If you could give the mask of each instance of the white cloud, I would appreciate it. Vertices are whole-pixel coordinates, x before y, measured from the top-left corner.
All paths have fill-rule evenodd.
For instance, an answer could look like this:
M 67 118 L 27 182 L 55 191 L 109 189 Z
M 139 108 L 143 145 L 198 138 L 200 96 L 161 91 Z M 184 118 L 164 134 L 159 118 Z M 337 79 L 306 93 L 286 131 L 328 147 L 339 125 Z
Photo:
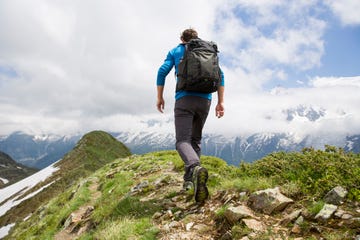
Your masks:
M 360 9 L 360 1 L 356 0 L 344 0 L 340 1 L 336 0 L 326 0 L 325 2 L 331 9 L 336 16 L 341 20 L 342 24 L 347 25 L 356 25 L 360 24 L 360 13 L 359 15 Z
M 207 131 L 234 133 L 248 133 L 253 131 L 300 130 L 304 127 L 312 128 L 308 123 L 289 123 L 284 120 L 282 109 L 312 102 L 331 109 L 334 113 L 343 109 L 349 119 L 355 119 L 359 116 L 353 102 L 359 102 L 356 96 L 348 98 L 337 96 L 335 87 L 324 86 L 342 79 L 314 78 L 309 86 L 296 89 L 285 89 L 287 94 L 273 95 L 262 90 L 264 84 L 274 80 L 289 81 L 288 69 L 300 72 L 320 66 L 324 50 L 324 34 L 328 24 L 316 14 L 312 14 L 319 6 L 318 1 L 252 0 L 224 1 L 182 1 L 181 6 L 193 6 L 180 11 L 178 3 L 160 0 L 108 1 L 54 1 L 36 0 L 30 3 L 24 0 L 6 0 L 0 2 L 0 65 L 12 70 L 15 74 L 0 73 L 0 135 L 16 130 L 45 133 L 50 132 L 61 134 L 99 129 L 119 131 L 147 129 L 146 119 L 154 119 L 160 123 L 152 126 L 153 131 L 173 132 L 172 116 L 175 84 L 173 73 L 169 74 L 165 88 L 166 114 L 158 114 L 155 107 L 156 93 L 155 83 L 157 71 L 168 51 L 178 43 L 180 32 L 190 26 L 196 28 L 203 38 L 217 41 L 226 78 L 226 115 L 224 119 L 215 119 L 213 108 L 206 127 Z M 346 97 L 352 95 L 354 90 L 342 85 Z
M 285 80 L 284 68 L 291 68 L 300 71 L 307 70 L 321 65 L 321 58 L 324 53 L 324 40 L 322 39 L 326 28 L 326 22 L 311 15 L 309 9 L 316 8 L 316 1 L 256 1 L 240 0 L 231 4 L 225 5 L 220 8 L 218 13 L 216 38 L 220 44 L 220 51 L 227 57 L 226 62 L 236 68 L 240 68 L 251 75 L 265 73 L 260 77 L 256 77 L 257 84 L 253 84 L 260 87 L 266 82 L 273 80 L 275 78 Z
M 318 88 L 321 87 L 352 87 L 359 88 L 360 86 L 360 76 L 355 76 L 357 77 L 317 77 L 311 80 L 310 84 L 313 86 Z

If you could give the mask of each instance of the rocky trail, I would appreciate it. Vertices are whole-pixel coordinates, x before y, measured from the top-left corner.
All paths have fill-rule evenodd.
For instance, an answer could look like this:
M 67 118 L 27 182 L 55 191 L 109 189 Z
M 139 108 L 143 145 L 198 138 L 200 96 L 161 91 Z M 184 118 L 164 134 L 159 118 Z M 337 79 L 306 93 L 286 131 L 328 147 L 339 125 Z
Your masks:
M 326 237 L 336 234 L 339 229 L 350 229 L 348 239 L 360 240 L 360 204 L 356 202 L 343 203 L 347 191 L 340 187 L 336 187 L 324 197 L 326 203 L 321 211 L 314 216 L 300 204 L 285 196 L 281 193 L 279 188 L 268 189 L 250 194 L 243 192 L 237 192 L 233 190 L 220 190 L 212 193 L 209 199 L 202 205 L 197 205 L 192 198 L 182 191 L 182 176 L 178 173 L 173 171 L 171 165 L 168 169 L 162 170 L 163 175 L 150 184 L 147 174 L 141 176 L 137 185 L 133 187 L 131 195 L 142 195 L 141 201 L 155 200 L 161 205 L 163 210 L 153 215 L 153 222 L 160 229 L 159 240 L 178 240 L 183 239 L 194 240 L 219 239 L 223 240 L 232 239 L 295 239 L 299 240 L 306 239 L 339 239 Z M 152 184 L 154 189 L 144 194 L 143 189 L 147 189 Z M 350 234 L 355 228 L 356 236 Z M 347 235 L 342 232 L 340 239 Z M 173 197 L 169 198 L 169 193 L 173 193 Z
M 136 183 L 132 188 L 128 195 L 140 197 L 140 202 L 154 202 L 162 209 L 153 214 L 152 219 L 153 224 L 160 230 L 157 239 L 166 240 L 204 240 L 217 239 L 221 240 L 240 239 L 244 240 L 255 239 L 294 239 L 298 240 L 309 239 L 327 239 L 332 240 L 339 239 L 360 240 L 360 203 L 345 201 L 347 191 L 340 186 L 335 188 L 324 197 L 325 204 L 317 214 L 310 213 L 308 209 L 304 207 L 302 202 L 297 202 L 283 195 L 280 188 L 267 189 L 253 193 L 239 192 L 230 189 L 213 191 L 208 199 L 203 205 L 197 205 L 192 198 L 182 191 L 182 177 L 181 173 L 174 171 L 170 164 L 167 168 L 155 169 L 145 172 L 140 172 L 135 175 Z M 90 203 L 71 214 L 64 225 L 64 229 L 56 235 L 56 239 L 75 239 L 83 233 L 92 229 L 91 221 L 87 221 L 91 215 L 93 207 Z M 97 182 L 95 178 L 90 186 L 93 204 L 101 193 L 97 191 Z M 159 177 L 154 178 L 156 172 Z M 111 177 L 112 172 L 107 177 Z
M 93 178 L 88 180 L 92 183 L 89 187 L 91 198 L 90 202 L 86 204 L 79 207 L 79 209 L 72 213 L 70 215 L 64 224 L 64 228 L 59 232 L 55 235 L 54 240 L 70 240 L 78 238 L 81 234 L 91 229 L 92 228 L 92 224 L 89 217 L 94 209 L 94 205 L 97 199 L 101 196 L 101 192 L 97 190 L 99 185 L 97 178 Z

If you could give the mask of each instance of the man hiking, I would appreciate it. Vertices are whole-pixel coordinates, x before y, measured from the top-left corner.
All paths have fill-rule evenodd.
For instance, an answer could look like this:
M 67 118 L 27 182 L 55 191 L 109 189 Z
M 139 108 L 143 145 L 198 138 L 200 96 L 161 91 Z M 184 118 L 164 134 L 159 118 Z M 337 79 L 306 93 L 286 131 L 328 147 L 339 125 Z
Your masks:
M 165 78 L 174 66 L 177 79 L 177 87 L 175 95 L 175 106 L 174 110 L 176 139 L 176 149 L 184 163 L 185 167 L 184 182 L 183 186 L 186 191 L 194 189 L 195 202 L 202 203 L 208 198 L 209 193 L 206 185 L 208 177 L 208 172 L 206 168 L 202 167 L 200 163 L 202 130 L 206 121 L 211 103 L 212 96 L 211 92 L 217 92 L 218 100 L 215 110 L 216 117 L 221 118 L 224 114 L 224 74 L 218 66 L 217 51 L 217 47 L 215 43 L 201 40 L 194 29 L 185 29 L 181 35 L 181 43 L 176 47 L 169 51 L 164 62 L 158 70 L 157 79 L 157 108 L 162 114 L 165 106 L 163 95 L 165 82 Z M 200 72 L 196 72 L 201 68 L 205 69 Z M 193 66 L 196 61 L 199 66 Z M 204 72 L 208 72 L 206 76 Z

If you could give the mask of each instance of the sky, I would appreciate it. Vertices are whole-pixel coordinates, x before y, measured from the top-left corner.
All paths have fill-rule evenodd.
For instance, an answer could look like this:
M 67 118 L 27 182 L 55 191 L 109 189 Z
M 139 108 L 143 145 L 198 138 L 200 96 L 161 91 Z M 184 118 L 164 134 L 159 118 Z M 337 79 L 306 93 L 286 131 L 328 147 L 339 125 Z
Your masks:
M 213 94 L 212 106 L 203 132 L 227 135 L 245 135 L 260 132 L 289 132 L 300 135 L 311 133 L 330 133 L 346 135 L 360 133 L 360 1 L 356 0 L 190 0 L 179 1 L 159 0 L 105 1 L 87 0 L 1 0 L 0 8 L 0 136 L 16 131 L 21 131 L 34 134 L 53 134 L 66 135 L 99 129 L 107 131 L 155 131 L 161 133 L 174 133 L 173 114 L 175 79 L 173 71 L 167 76 L 165 88 L 165 114 L 158 113 L 156 107 L 156 80 L 157 72 L 168 52 L 180 42 L 179 37 L 184 29 L 191 27 L 197 30 L 201 38 L 214 41 L 218 44 L 221 67 L 225 76 L 225 117 L 216 119 L 214 108 L 217 102 L 217 95 Z M 325 112 L 325 116 L 316 121 L 309 121 L 301 116 L 288 121 L 285 112 L 302 106 Z

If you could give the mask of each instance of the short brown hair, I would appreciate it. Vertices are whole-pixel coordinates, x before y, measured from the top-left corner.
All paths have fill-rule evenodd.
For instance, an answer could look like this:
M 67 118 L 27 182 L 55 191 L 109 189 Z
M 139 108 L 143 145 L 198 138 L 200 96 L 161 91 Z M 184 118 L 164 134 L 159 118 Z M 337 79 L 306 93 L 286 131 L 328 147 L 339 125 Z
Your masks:
M 184 42 L 189 42 L 191 39 L 198 38 L 198 34 L 195 29 L 190 28 L 185 30 L 184 30 L 181 35 L 181 40 L 186 41 Z

